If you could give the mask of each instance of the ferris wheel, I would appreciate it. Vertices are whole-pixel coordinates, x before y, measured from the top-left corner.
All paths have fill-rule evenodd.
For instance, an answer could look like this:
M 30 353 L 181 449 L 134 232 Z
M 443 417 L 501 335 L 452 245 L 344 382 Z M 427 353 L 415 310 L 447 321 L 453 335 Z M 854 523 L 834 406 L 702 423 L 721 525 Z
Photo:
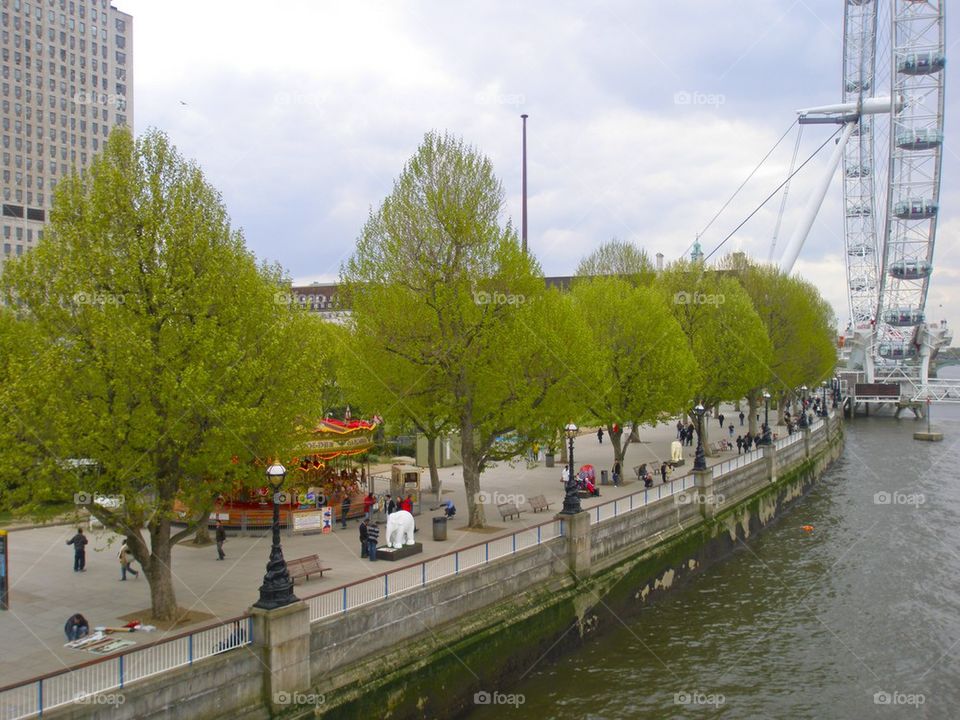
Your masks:
M 839 164 L 842 159 L 844 235 L 850 326 L 848 334 L 852 363 L 866 371 L 867 380 L 906 380 L 916 385 L 926 384 L 931 351 L 950 342 L 950 335 L 945 326 L 927 321 L 925 307 L 933 265 L 939 203 L 943 135 L 945 55 L 944 0 L 845 0 L 842 103 L 800 110 L 800 124 L 835 123 L 843 127 L 827 171 L 780 263 L 789 272 Z

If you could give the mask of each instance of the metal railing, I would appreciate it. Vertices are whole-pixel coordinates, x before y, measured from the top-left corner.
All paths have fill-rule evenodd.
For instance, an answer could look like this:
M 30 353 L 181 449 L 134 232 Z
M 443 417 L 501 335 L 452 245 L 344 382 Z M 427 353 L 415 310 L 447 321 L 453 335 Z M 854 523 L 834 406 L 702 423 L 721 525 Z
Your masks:
M 496 560 L 557 539 L 563 536 L 562 521 L 554 519 L 513 533 L 469 546 L 417 563 L 383 573 L 303 598 L 310 608 L 310 621 L 315 622 L 401 593 L 416 588 L 423 587 L 432 582 L 483 567 Z
M 763 451 L 761 447 L 732 459 L 719 464 L 713 467 L 713 478 L 715 479 L 747 465 L 763 457 Z
M 783 449 L 803 440 L 803 433 L 800 431 L 795 431 L 794 433 L 779 439 L 773 444 L 778 449 Z
M 593 523 L 599 523 L 672 496 L 694 485 L 694 478 L 689 473 L 666 483 L 656 484 L 652 487 L 639 490 L 629 495 L 599 504 L 589 509 Z
M 18 720 L 22 718 L 39 717 L 52 708 L 73 703 L 95 704 L 91 697 L 110 692 L 121 693 L 128 684 L 180 667 L 189 666 L 196 662 L 220 653 L 251 644 L 253 626 L 251 617 L 244 615 L 220 623 L 159 640 L 106 657 L 93 660 L 29 680 L 0 688 L 0 720 Z

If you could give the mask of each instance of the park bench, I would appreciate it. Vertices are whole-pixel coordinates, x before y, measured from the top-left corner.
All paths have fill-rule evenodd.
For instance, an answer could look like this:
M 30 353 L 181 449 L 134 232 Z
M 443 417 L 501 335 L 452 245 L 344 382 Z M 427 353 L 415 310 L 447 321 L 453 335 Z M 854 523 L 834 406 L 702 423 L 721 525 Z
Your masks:
M 544 495 L 538 495 L 530 498 L 528 501 L 534 513 L 544 510 L 549 510 L 550 503 L 546 499 Z
M 502 503 L 497 505 L 499 512 L 503 521 L 514 516 L 519 519 L 522 511 L 516 503 Z
M 308 581 L 311 574 L 320 574 L 322 578 L 323 572 L 332 568 L 324 567 L 318 555 L 314 554 L 309 556 L 293 559 L 286 562 L 289 575 L 294 582 L 299 578 L 304 578 Z

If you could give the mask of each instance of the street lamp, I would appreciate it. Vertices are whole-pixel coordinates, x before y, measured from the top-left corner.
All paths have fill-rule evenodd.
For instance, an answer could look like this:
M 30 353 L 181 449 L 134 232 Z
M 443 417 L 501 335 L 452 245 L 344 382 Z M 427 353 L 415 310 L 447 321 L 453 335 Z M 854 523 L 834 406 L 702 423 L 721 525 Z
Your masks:
M 822 384 L 822 400 L 821 415 L 825 417 L 827 415 L 826 392 L 828 383 L 825 379 Z
M 563 503 L 563 508 L 560 514 L 574 515 L 582 511 L 581 504 L 574 472 L 574 439 L 577 435 L 578 427 L 572 422 L 565 426 L 564 430 L 568 441 L 568 477 L 565 486 L 565 495 Z
M 806 409 L 806 394 L 808 390 L 808 386 L 804 385 L 800 387 L 801 393 L 801 411 L 799 424 L 801 428 L 808 428 L 808 423 Z
M 695 471 L 704 471 L 707 469 L 702 441 L 702 423 L 705 410 L 704 406 L 700 402 L 694 407 L 694 411 L 697 417 L 697 434 L 698 438 L 693 469 Z
M 293 593 L 293 582 L 289 575 L 286 563 L 283 556 L 280 538 L 279 509 L 279 493 L 287 471 L 281 463 L 274 463 L 267 468 L 266 473 L 268 481 L 273 491 L 272 547 L 263 582 L 260 588 L 260 598 L 253 606 L 267 610 L 276 609 L 293 603 L 299 600 Z
M 771 395 L 765 390 L 762 395 L 764 399 L 765 403 L 764 428 L 763 429 L 762 443 L 765 445 L 769 445 L 772 441 L 769 425 L 769 407 Z

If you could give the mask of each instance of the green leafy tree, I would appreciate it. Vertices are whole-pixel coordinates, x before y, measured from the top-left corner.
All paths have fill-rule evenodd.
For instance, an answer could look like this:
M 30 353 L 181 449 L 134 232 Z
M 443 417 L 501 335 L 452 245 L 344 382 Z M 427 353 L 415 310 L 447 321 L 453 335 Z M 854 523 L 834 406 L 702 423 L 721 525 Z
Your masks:
M 393 190 L 365 224 L 354 253 L 341 272 L 357 326 L 372 343 L 364 347 L 372 368 L 387 370 L 391 363 L 374 359 L 375 353 L 399 357 L 409 364 L 409 382 L 423 382 L 435 392 L 435 417 L 450 418 L 459 431 L 470 526 L 485 526 L 484 506 L 478 502 L 481 472 L 490 461 L 512 456 L 542 425 L 541 417 L 556 417 L 553 405 L 570 401 L 569 385 L 575 381 L 566 333 L 568 323 L 543 324 L 543 318 L 555 316 L 538 264 L 521 250 L 513 227 L 500 225 L 504 193 L 488 159 L 456 138 L 429 132 L 394 184 Z
M 0 448 L 0 455 L 30 457 L 26 483 L 14 488 L 4 476 L 12 500 L 28 508 L 54 493 L 70 493 L 85 501 L 97 494 L 122 497 L 117 507 L 90 503 L 85 507 L 108 528 L 130 538 L 131 549 L 149 581 L 154 618 L 170 621 L 178 612 L 172 580 L 171 548 L 205 520 L 216 495 L 231 492 L 237 482 L 263 484 L 254 457 L 264 463 L 272 453 L 287 458 L 298 422 L 317 416 L 318 372 L 323 349 L 316 340 L 316 321 L 286 299 L 284 278 L 276 267 L 258 266 L 239 232 L 231 229 L 223 202 L 195 165 L 184 160 L 161 132 L 151 132 L 135 140 L 127 130 L 117 129 L 87 172 L 66 177 L 57 188 L 49 229 L 34 251 L 4 265 L 2 290 L 20 325 L 30 328 L 34 359 L 4 395 L 15 408 L 32 408 L 36 414 L 5 417 L 4 436 L 17 436 L 17 446 Z M 77 459 L 92 460 L 95 472 L 79 473 Z M 180 518 L 173 506 L 179 499 L 188 513 Z M 42 402 L 29 402 L 24 396 L 39 392 Z
M 623 440 L 622 427 L 627 420 L 635 427 L 658 421 L 664 413 L 686 405 L 701 383 L 699 369 L 681 328 L 661 294 L 652 288 L 632 285 L 619 277 L 606 276 L 577 280 L 572 290 L 575 307 L 584 320 L 589 334 L 587 342 L 597 350 L 592 356 L 595 363 L 591 375 L 591 387 L 584 397 L 592 420 L 606 426 L 616 462 L 622 463 L 634 434 Z
M 667 300 L 689 344 L 700 370 L 700 382 L 690 395 L 707 407 L 717 406 L 721 401 L 734 400 L 745 396 L 750 390 L 759 386 L 771 375 L 769 369 L 772 358 L 771 342 L 749 296 L 737 280 L 731 275 L 681 261 L 671 266 L 659 276 L 657 285 Z M 706 450 L 709 424 L 705 419 L 703 442 Z
M 655 269 L 645 251 L 628 242 L 614 239 L 601 246 L 580 261 L 575 273 L 577 277 L 615 276 L 635 286 L 650 285 L 656 276 Z

